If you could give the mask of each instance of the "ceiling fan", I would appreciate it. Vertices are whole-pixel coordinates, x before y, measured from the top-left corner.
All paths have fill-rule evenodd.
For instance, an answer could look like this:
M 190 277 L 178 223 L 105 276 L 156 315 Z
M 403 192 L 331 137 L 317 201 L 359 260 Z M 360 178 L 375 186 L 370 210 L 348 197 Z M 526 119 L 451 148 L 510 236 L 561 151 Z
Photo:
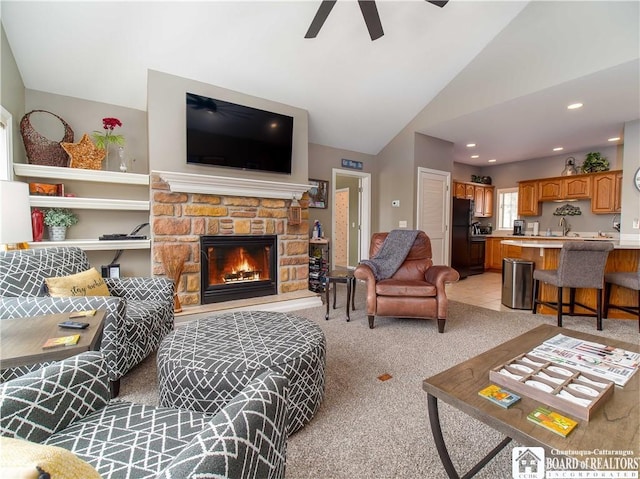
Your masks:
M 357 0 L 372 41 L 377 39 L 384 35 L 383 29 L 376 5 L 375 0 Z M 304 38 L 315 38 L 318 34 L 337 0 L 323 0 L 320 5 L 312 22 Z M 447 4 L 449 0 L 438 1 L 436 0 L 425 0 L 430 3 L 442 8 Z

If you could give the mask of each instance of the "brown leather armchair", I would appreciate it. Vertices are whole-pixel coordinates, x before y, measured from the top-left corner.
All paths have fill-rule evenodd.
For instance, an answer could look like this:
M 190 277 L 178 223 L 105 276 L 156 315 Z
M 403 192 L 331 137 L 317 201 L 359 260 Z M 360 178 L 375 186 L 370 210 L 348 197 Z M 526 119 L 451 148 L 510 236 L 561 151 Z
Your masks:
M 445 289 L 445 282 L 456 282 L 459 278 L 458 272 L 452 268 L 444 265 L 434 266 L 432 262 L 432 253 L 430 240 L 426 233 L 420 231 L 403 263 L 391 278 L 377 281 L 371 268 L 364 264 L 359 264 L 355 271 L 356 278 L 367 282 L 367 311 L 369 327 L 373 329 L 375 316 L 386 316 L 431 319 L 438 319 L 438 332 L 443 334 L 448 310 L 448 302 Z M 372 237 L 370 248 L 370 258 L 375 258 L 388 234 L 389 233 L 375 233 Z

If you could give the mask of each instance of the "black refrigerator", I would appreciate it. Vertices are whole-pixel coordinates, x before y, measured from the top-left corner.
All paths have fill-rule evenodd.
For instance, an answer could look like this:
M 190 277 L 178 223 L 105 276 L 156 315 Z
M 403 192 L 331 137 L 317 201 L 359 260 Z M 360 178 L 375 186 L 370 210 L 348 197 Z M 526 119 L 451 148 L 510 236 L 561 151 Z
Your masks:
M 473 200 L 467 199 L 453 198 L 452 228 L 451 235 L 452 240 L 451 251 L 451 266 L 459 272 L 461 278 L 465 278 L 470 275 L 484 273 L 484 249 L 486 237 L 482 235 L 474 235 L 472 226 L 474 222 L 474 205 Z

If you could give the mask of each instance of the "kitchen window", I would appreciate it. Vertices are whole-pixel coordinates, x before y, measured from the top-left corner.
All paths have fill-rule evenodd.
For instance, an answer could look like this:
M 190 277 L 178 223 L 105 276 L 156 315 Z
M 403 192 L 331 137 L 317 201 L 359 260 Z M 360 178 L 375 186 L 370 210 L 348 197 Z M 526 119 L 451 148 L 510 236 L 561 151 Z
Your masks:
M 497 229 L 502 230 L 508 230 L 512 229 L 514 220 L 517 219 L 518 209 L 518 187 L 512 188 L 497 189 L 498 205 L 498 222 Z

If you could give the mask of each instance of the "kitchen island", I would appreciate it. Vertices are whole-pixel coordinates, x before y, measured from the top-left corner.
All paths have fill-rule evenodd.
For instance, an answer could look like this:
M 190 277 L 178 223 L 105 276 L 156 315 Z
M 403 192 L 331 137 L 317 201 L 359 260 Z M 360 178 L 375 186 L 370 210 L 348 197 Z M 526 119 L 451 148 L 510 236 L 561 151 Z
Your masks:
M 578 238 L 556 240 L 542 240 L 528 239 L 516 240 L 510 239 L 501 241 L 504 249 L 514 254 L 508 257 L 516 257 L 534 262 L 535 269 L 557 269 L 561 247 L 565 241 L 609 241 L 614 244 L 614 248 L 609 254 L 604 272 L 633 272 L 637 270 L 640 259 L 640 244 L 622 244 L 617 240 L 602 238 L 585 240 Z M 612 304 L 638 305 L 638 296 L 636 292 L 623 288 L 613 285 L 611 295 Z M 576 289 L 576 301 L 591 307 L 596 308 L 596 291 L 591 289 Z M 542 283 L 539 287 L 542 301 L 557 302 L 557 287 Z M 608 317 L 613 318 L 636 319 L 638 317 L 620 310 L 610 309 Z M 555 314 L 555 311 L 541 304 L 538 311 L 544 314 Z M 569 288 L 565 288 L 563 292 L 563 302 L 568 302 Z M 576 312 L 591 313 L 576 305 Z

